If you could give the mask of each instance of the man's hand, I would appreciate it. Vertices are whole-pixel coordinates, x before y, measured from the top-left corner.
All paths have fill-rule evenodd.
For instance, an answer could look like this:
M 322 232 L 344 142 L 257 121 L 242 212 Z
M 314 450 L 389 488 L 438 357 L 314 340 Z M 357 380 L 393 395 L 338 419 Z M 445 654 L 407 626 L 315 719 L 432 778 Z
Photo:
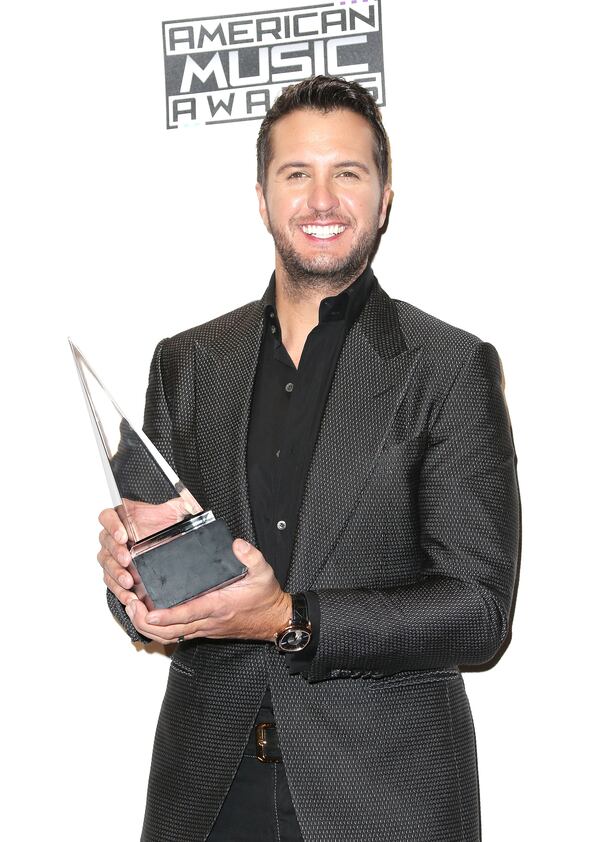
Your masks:
M 116 596 L 123 605 L 136 598 L 135 593 L 131 590 L 134 585 L 133 571 L 128 570 L 131 564 L 131 556 L 127 547 L 127 532 L 115 509 L 107 509 L 100 512 L 99 521 L 103 527 L 99 535 L 101 548 L 97 555 L 97 559 L 104 571 L 104 582 L 109 590 Z
M 106 509 L 98 516 L 103 529 L 100 534 L 101 549 L 97 557 L 104 571 L 104 583 L 125 607 L 136 629 L 144 636 L 164 644 L 172 643 L 182 636 L 187 639 L 203 637 L 264 640 L 270 640 L 291 618 L 291 595 L 282 591 L 270 566 L 258 549 L 238 538 L 232 545 L 236 556 L 248 569 L 247 575 L 237 582 L 169 609 L 149 611 L 133 590 L 139 583 L 139 578 L 131 563 L 131 556 L 127 547 L 127 532 L 115 509 Z M 155 506 L 139 503 L 149 509 L 143 519 L 153 532 L 181 519 L 181 513 L 169 510 L 170 503 Z
M 186 640 L 201 637 L 264 640 L 272 640 L 277 632 L 288 623 L 291 617 L 291 595 L 281 590 L 272 569 L 258 549 L 240 538 L 233 542 L 233 550 L 236 556 L 249 570 L 243 579 L 207 594 L 202 595 L 173 608 L 148 611 L 143 602 L 133 597 L 124 602 L 128 614 L 133 624 L 142 635 L 164 644 L 172 643 L 184 636 Z
M 131 565 L 131 556 L 127 547 L 127 533 L 124 525 L 115 509 L 107 509 L 100 512 L 99 521 L 103 527 L 99 537 L 101 548 L 96 557 L 104 571 L 104 582 L 124 606 L 137 597 L 133 588 L 140 585 L 139 575 Z M 130 519 L 136 526 L 138 540 L 155 533 L 182 520 L 188 514 L 202 511 L 192 497 L 193 506 L 189 501 L 180 497 L 157 505 L 124 499 L 123 504 Z

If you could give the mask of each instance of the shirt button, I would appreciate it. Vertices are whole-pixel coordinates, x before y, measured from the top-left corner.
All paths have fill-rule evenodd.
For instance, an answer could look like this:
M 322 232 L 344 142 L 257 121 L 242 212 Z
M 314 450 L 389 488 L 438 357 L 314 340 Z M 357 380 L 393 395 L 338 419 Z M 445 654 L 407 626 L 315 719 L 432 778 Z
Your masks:
M 286 384 L 285 389 L 286 392 L 290 393 L 293 391 L 294 385 L 294 384 L 290 382 Z
M 277 529 L 281 531 L 285 530 L 286 528 L 286 522 L 283 520 L 281 520 L 277 522 Z

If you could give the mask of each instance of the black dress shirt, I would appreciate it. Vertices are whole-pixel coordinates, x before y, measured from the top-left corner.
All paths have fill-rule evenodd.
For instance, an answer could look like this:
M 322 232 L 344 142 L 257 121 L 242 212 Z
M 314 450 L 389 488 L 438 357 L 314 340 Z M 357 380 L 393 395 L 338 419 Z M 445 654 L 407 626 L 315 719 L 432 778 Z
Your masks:
M 258 547 L 273 568 L 280 585 L 284 588 L 291 559 L 302 496 L 324 409 L 338 359 L 346 335 L 365 304 L 374 282 L 372 270 L 368 267 L 360 277 L 340 294 L 322 299 L 319 309 L 319 322 L 307 337 L 297 370 L 281 340 L 281 331 L 276 310 L 274 273 L 264 297 L 265 311 L 264 331 L 255 379 L 248 437 L 247 464 L 250 503 L 253 516 Z M 313 629 L 313 639 L 303 651 L 285 656 L 290 673 L 298 673 L 307 667 L 318 646 L 320 613 L 317 594 L 309 591 L 307 595 L 309 616 Z M 263 707 L 270 708 L 270 698 L 265 697 Z

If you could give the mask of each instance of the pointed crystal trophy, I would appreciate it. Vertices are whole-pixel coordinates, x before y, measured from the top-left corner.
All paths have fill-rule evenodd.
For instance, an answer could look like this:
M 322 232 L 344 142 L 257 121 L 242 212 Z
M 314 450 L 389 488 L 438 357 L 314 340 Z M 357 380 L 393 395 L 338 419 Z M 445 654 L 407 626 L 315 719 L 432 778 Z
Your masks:
M 204 511 L 167 462 L 143 432 L 133 427 L 75 344 L 69 340 L 114 506 L 126 529 L 132 565 L 128 568 L 134 579 L 134 592 L 150 608 L 167 608 L 231 583 L 243 577 L 248 571 L 233 554 L 231 533 L 223 520 L 215 518 L 211 511 Z

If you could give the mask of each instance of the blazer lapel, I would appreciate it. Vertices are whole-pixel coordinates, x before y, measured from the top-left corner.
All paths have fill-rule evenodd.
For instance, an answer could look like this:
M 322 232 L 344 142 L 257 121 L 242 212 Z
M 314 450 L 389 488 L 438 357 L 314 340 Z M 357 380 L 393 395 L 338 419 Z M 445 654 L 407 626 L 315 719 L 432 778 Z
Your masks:
M 395 305 L 377 283 L 360 316 L 349 332 L 340 355 L 308 474 L 299 516 L 296 539 L 285 589 L 292 592 L 310 587 L 335 546 L 337 538 L 360 499 L 362 490 L 375 460 L 379 454 L 405 394 L 420 354 L 420 348 L 408 349 L 401 332 Z
M 264 302 L 257 301 L 245 307 L 240 319 L 206 345 L 196 342 L 195 365 L 196 444 L 201 475 L 201 485 L 206 499 L 200 503 L 211 508 L 216 516 L 224 519 L 230 528 L 234 537 L 241 537 L 255 544 L 254 528 L 249 500 L 246 464 L 246 450 L 253 386 L 261 341 L 264 313 Z

